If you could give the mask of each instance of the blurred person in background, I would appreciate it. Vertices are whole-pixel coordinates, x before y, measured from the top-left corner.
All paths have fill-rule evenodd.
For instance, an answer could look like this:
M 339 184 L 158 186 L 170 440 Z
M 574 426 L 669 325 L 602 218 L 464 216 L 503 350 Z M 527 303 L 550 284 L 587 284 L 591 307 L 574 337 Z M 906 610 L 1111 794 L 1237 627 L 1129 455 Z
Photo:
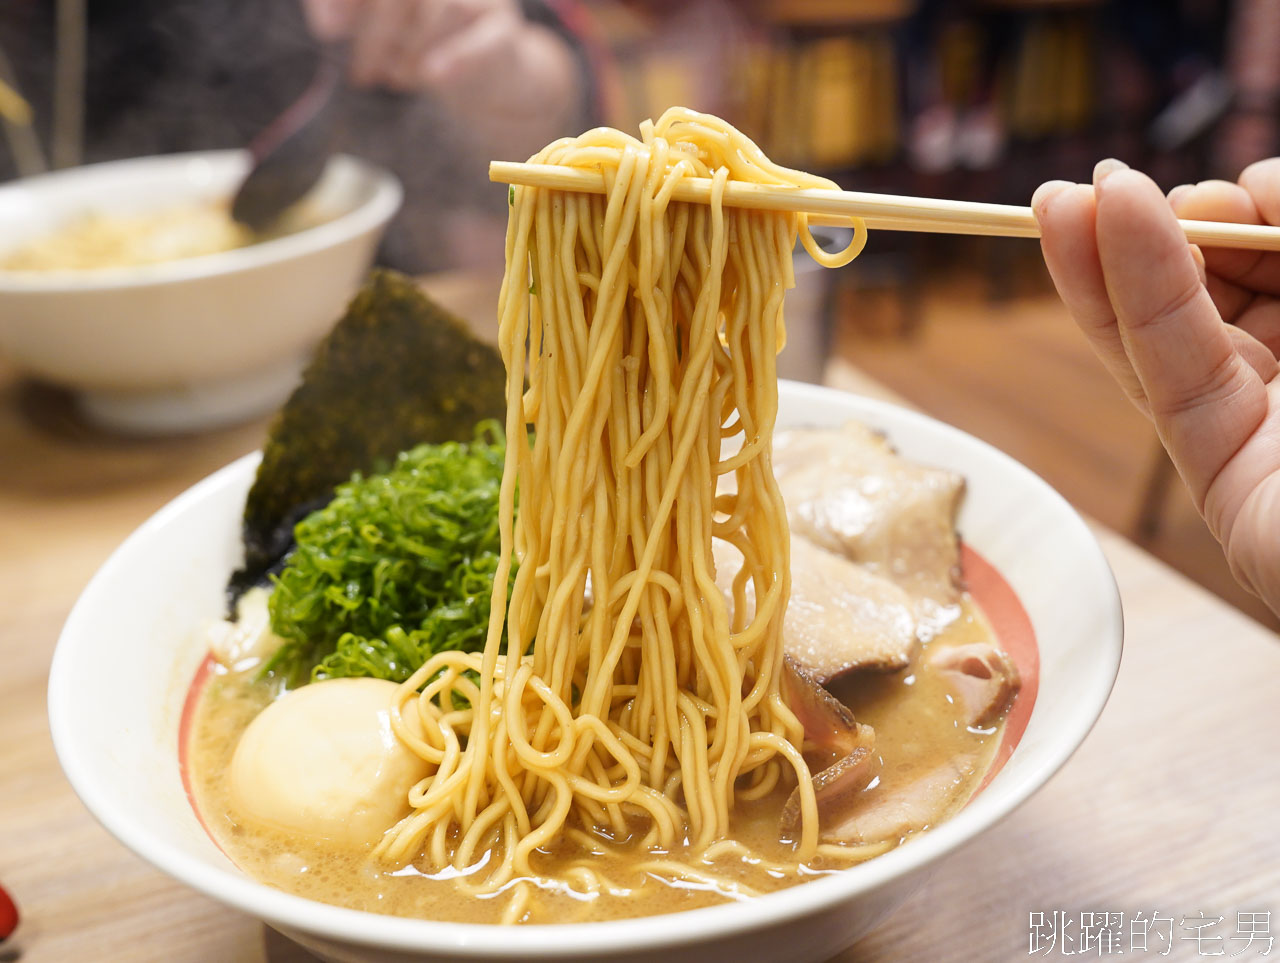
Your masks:
M 489 159 L 524 159 L 554 138 L 592 126 L 597 118 L 593 72 L 572 21 L 581 13 L 572 3 L 539 0 L 134 0 L 86 0 L 83 163 L 183 151 L 242 147 L 304 91 L 327 45 L 337 45 L 348 62 L 348 79 L 331 108 L 340 118 L 335 148 L 391 168 L 405 185 L 406 206 L 389 231 L 380 260 L 412 273 L 502 259 L 506 190 L 486 180 Z M 56 0 L 6 0 L 0 7 L 0 47 L 17 87 L 35 107 L 37 133 L 48 143 L 58 15 Z M 0 150 L 0 181 L 17 174 L 12 157 Z

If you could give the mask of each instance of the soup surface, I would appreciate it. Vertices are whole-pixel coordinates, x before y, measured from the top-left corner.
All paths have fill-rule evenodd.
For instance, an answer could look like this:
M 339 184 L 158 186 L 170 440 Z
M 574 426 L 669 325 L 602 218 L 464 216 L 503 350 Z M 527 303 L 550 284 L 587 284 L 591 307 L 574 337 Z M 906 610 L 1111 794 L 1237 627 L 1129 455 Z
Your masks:
M 238 673 L 216 667 L 197 699 L 184 750 L 184 764 L 194 805 L 214 840 L 239 867 L 252 877 L 288 892 L 327 903 L 379 913 L 470 923 L 501 923 L 510 886 L 525 885 L 531 894 L 518 921 L 538 923 L 593 921 L 676 912 L 777 890 L 847 866 L 821 857 L 797 872 L 769 866 L 767 859 L 788 863 L 790 845 L 779 840 L 778 817 L 786 792 L 739 806 L 734 816 L 734 838 L 764 858 L 748 861 L 730 847 L 705 863 L 689 853 L 673 852 L 665 857 L 688 864 L 699 876 L 683 871 L 660 877 L 663 854 L 633 852 L 624 841 L 597 834 L 561 842 L 555 850 L 539 853 L 538 866 L 559 879 L 515 880 L 492 898 L 475 898 L 459 888 L 455 869 L 432 874 L 413 863 L 403 867 L 380 865 L 366 850 L 249 826 L 237 819 L 231 802 L 228 773 L 236 745 L 247 724 L 273 699 L 273 691 L 254 680 L 254 669 Z M 966 725 L 961 710 L 932 658 L 921 657 L 907 670 L 889 674 L 862 674 L 832 686 L 860 723 L 869 723 L 876 731 L 875 751 L 881 762 L 878 776 L 863 792 L 866 807 L 890 827 L 914 785 L 926 786 L 939 821 L 960 809 L 980 786 L 1003 736 L 1003 720 L 981 729 Z M 989 624 L 974 600 L 965 595 L 960 617 L 924 646 L 934 656 L 943 648 L 995 641 Z M 614 891 L 588 895 L 566 884 L 576 863 L 607 879 Z M 858 854 L 868 859 L 911 839 L 916 829 L 861 846 Z

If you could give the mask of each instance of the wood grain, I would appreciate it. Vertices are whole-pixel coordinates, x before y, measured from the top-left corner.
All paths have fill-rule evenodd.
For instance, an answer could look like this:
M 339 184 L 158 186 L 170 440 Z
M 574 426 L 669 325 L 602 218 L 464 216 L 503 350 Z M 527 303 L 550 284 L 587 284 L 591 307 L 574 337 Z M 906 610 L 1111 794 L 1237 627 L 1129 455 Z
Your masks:
M 1235 911 L 1280 910 L 1280 848 L 1272 816 L 1280 793 L 1274 739 L 1280 728 L 1280 702 L 1273 693 L 1280 676 L 1280 643 L 1274 635 L 1106 530 L 1098 534 L 1120 582 L 1128 635 L 1119 683 L 1101 722 L 1068 766 L 1016 814 L 946 862 L 906 906 L 841 960 L 1000 960 L 1026 957 L 1029 911 L 1158 910 L 1179 917 L 1204 911 L 1234 919 Z M 175 884 L 122 848 L 84 811 L 60 773 L 48 734 L 44 698 L 49 662 L 61 624 L 86 580 L 127 533 L 189 484 L 260 443 L 265 422 L 193 437 L 141 441 L 106 436 L 80 423 L 66 396 L 23 383 L 0 368 L 0 743 L 0 878 L 19 903 L 25 919 L 13 947 L 0 947 L 0 959 L 39 963 L 74 960 L 295 961 L 310 957 L 257 922 Z M 883 396 L 883 390 L 847 366 L 834 365 L 830 376 L 838 386 Z M 492 304 L 492 290 L 473 292 L 464 284 L 448 295 L 458 307 Z M 1192 958 L 1181 944 L 1170 958 Z

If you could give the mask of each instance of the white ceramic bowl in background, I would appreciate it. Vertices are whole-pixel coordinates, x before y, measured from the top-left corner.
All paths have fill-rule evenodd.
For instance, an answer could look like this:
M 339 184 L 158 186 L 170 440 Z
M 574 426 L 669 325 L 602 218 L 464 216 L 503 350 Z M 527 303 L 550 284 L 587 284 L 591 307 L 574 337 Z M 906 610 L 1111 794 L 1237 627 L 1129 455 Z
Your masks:
M 87 415 L 109 426 L 144 432 L 196 429 L 239 420 L 273 409 L 289 394 L 310 351 L 338 318 L 370 266 L 383 231 L 401 204 L 402 188 L 391 173 L 349 156 L 334 157 L 309 200 L 330 219 L 296 233 L 231 251 L 147 265 L 84 271 L 23 272 L 0 269 L 0 352 L 25 372 L 78 392 Z M 220 151 L 137 158 L 76 168 L 0 185 L 0 255 L 90 213 L 137 214 L 230 196 L 247 168 L 248 156 L 243 151 Z
M 922 415 L 834 390 L 783 382 L 779 425 L 837 425 L 854 417 L 883 430 L 907 457 L 957 470 L 969 480 L 959 522 L 965 541 L 999 571 L 1022 602 L 1036 634 L 1040 663 L 1038 696 L 1018 747 L 986 789 L 955 817 L 897 849 L 847 871 L 753 900 L 648 919 L 510 928 L 395 918 L 327 906 L 269 888 L 243 875 L 209 839 L 186 798 L 178 765 L 178 724 L 186 692 L 206 653 L 201 629 L 223 611 L 225 579 L 240 560 L 240 516 L 258 456 L 246 456 L 193 487 L 146 522 L 107 561 L 78 600 L 58 642 L 50 679 L 49 708 L 54 745 L 69 780 L 89 809 L 124 844 L 174 878 L 271 925 L 316 952 L 334 960 L 610 960 L 716 961 L 821 960 L 851 944 L 907 896 L 935 863 L 1010 813 L 1066 762 L 1100 714 L 1119 666 L 1122 626 L 1119 600 L 1111 573 L 1089 529 L 1063 499 L 1025 468 L 983 442 Z

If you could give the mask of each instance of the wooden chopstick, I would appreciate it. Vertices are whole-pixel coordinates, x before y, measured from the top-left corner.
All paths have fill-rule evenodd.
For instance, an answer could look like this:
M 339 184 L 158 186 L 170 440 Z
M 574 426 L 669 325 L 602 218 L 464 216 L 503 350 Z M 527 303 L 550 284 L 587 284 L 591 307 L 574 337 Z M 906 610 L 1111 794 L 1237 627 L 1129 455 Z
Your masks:
M 725 187 L 724 202 L 727 206 L 763 210 L 808 213 L 812 224 L 849 225 L 849 217 L 862 217 L 869 229 L 996 236 L 1039 238 L 1039 228 L 1030 207 L 814 188 L 794 188 L 731 181 Z M 590 193 L 605 193 L 604 175 L 598 171 L 563 166 L 494 161 L 490 165 L 490 181 Z M 1280 251 L 1280 227 L 1205 221 L 1181 220 L 1188 241 L 1202 245 Z M 676 187 L 672 196 L 677 201 L 709 203 L 712 181 L 706 178 L 685 178 Z

